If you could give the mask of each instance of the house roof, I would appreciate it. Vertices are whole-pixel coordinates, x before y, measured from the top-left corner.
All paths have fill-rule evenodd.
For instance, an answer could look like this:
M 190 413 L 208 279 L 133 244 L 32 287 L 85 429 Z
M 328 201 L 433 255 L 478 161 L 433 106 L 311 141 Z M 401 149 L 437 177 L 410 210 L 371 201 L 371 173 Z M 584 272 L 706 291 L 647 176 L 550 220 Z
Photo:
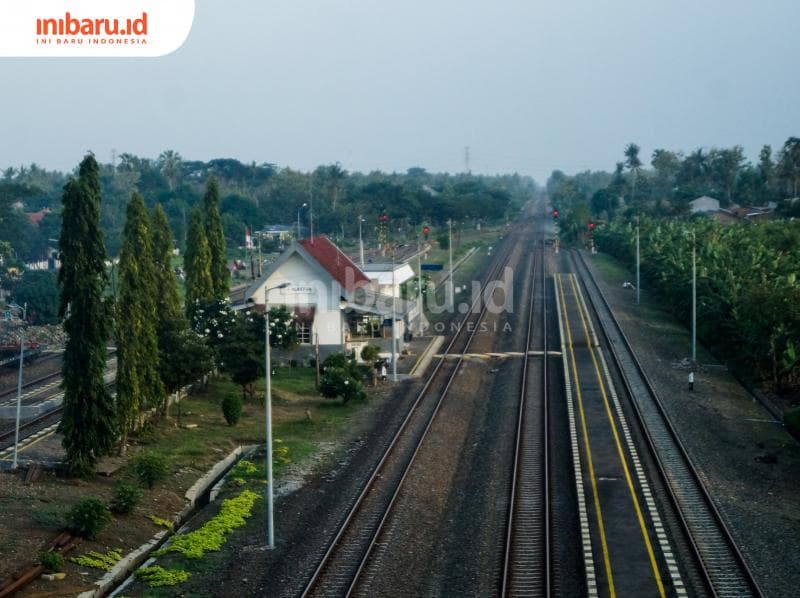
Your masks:
M 369 284 L 370 281 L 357 265 L 332 242 L 324 234 L 299 241 L 298 244 L 332 276 L 347 292 L 352 293 L 360 284 Z
M 30 223 L 34 225 L 38 225 L 45 216 L 51 212 L 50 208 L 44 208 L 44 209 L 31 213 L 27 213 L 26 215 L 28 218 Z

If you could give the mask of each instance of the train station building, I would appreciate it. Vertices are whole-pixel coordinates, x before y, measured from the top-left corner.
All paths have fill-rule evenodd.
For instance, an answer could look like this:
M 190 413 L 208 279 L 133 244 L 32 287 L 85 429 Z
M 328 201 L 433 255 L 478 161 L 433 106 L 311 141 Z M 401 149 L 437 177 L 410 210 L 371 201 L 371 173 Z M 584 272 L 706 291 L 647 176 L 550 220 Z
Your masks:
M 317 344 L 323 354 L 335 351 L 353 351 L 359 356 L 361 347 L 367 344 L 377 345 L 384 351 L 391 351 L 391 332 L 393 322 L 400 349 L 412 330 L 423 330 L 424 315 L 417 300 L 402 300 L 398 278 L 407 280 L 413 276 L 413 270 L 406 264 L 380 266 L 372 265 L 370 273 L 366 273 L 360 268 L 325 235 L 291 242 L 289 247 L 244 292 L 244 303 L 261 311 L 266 304 L 271 308 L 284 305 L 293 316 L 301 345 L 312 347 Z

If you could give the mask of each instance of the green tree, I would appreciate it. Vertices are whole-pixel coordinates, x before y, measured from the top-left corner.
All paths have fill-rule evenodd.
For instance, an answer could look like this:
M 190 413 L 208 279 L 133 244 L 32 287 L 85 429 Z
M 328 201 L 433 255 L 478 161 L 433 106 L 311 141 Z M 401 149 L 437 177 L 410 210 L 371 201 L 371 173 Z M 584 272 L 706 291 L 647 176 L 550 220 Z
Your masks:
M 116 384 L 118 411 L 122 435 L 121 446 L 123 450 L 127 439 L 127 434 L 134 429 L 137 418 L 142 408 L 162 407 L 166 394 L 159 374 L 155 300 L 156 294 L 156 276 L 149 219 L 143 198 L 138 193 L 134 193 L 128 205 L 119 266 L 120 289 L 117 307 L 117 373 Z
M 66 451 L 66 461 L 71 474 L 86 475 L 92 472 L 97 458 L 110 452 L 117 437 L 117 425 L 114 403 L 103 379 L 106 362 L 106 345 L 111 325 L 111 309 L 104 296 L 108 281 L 105 266 L 106 254 L 99 222 L 101 197 L 97 162 L 90 153 L 80 164 L 78 179 L 71 178 L 64 188 L 62 199 L 62 228 L 59 243 L 61 262 L 59 277 L 61 292 L 59 315 L 64 317 L 64 327 L 67 337 L 63 360 L 63 413 L 59 431 L 64 434 L 63 444 Z
M 296 323 L 294 317 L 285 306 L 276 306 L 269 309 L 270 335 L 270 346 L 290 350 L 296 348 L 299 342 Z
M 760 204 L 765 205 L 770 201 L 777 199 L 775 195 L 775 165 L 772 159 L 772 149 L 770 145 L 764 145 L 759 154 L 759 161 L 758 168 L 760 187 Z
M 198 379 L 214 367 L 210 351 L 202 339 L 189 329 L 189 325 L 182 311 L 178 284 L 171 260 L 173 252 L 173 237 L 166 214 L 159 204 L 153 211 L 151 224 L 153 253 L 155 270 L 155 319 L 159 358 L 159 373 L 167 393 L 173 393 Z M 166 413 L 166 404 L 162 411 Z
M 15 302 L 20 305 L 27 304 L 28 321 L 37 324 L 53 324 L 58 323 L 59 293 L 57 277 L 54 273 L 46 271 L 26 271 L 13 287 L 13 297 Z
M 786 193 L 793 198 L 800 196 L 800 138 L 794 137 L 790 137 L 785 143 L 779 154 L 779 158 L 777 170 L 778 178 L 782 181 Z
M 264 335 L 264 318 L 252 313 L 245 316 L 234 316 L 234 322 L 225 334 L 222 340 L 222 369 L 229 374 L 233 382 L 241 386 L 243 398 L 255 398 L 255 381 L 264 375 L 265 370 Z
M 629 143 L 625 148 L 624 152 L 625 158 L 625 166 L 628 168 L 632 175 L 630 200 L 635 201 L 635 194 L 637 181 L 637 177 L 642 165 L 639 155 L 640 147 L 634 143 Z
M 366 394 L 363 389 L 361 381 L 355 377 L 345 368 L 332 366 L 326 367 L 320 383 L 320 392 L 324 397 L 332 399 L 340 397 L 345 404 L 352 399 L 356 399 L 360 400 L 366 398 Z
M 187 238 L 184 266 L 186 278 L 186 314 L 191 322 L 198 305 L 206 303 L 214 298 L 214 290 L 211 272 L 211 256 L 206 236 L 202 215 L 199 209 L 195 208 L 192 212 Z
M 219 190 L 216 179 L 212 177 L 208 180 L 206 192 L 204 198 L 204 215 L 205 233 L 210 255 L 210 273 L 212 282 L 213 298 L 222 299 L 228 295 L 230 274 L 226 261 L 226 249 L 223 228 L 219 208 Z

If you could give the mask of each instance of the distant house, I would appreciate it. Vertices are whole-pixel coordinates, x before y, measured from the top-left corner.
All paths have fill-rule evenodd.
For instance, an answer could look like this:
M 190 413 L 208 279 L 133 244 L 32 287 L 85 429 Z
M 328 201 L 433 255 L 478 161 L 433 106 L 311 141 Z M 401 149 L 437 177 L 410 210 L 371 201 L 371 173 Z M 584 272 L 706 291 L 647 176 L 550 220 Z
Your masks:
M 284 225 L 269 225 L 260 231 L 256 231 L 256 235 L 265 240 L 277 241 L 284 242 L 295 236 L 296 229 L 294 226 Z
M 722 224 L 733 224 L 743 222 L 754 222 L 772 220 L 774 217 L 774 208 L 769 206 L 764 207 L 742 206 L 733 204 L 727 209 L 720 209 L 716 211 L 706 213 L 713 219 Z
M 731 210 L 738 220 L 757 221 L 771 220 L 774 216 L 774 209 L 767 207 L 761 207 L 743 206 Z
M 383 294 L 390 295 L 397 297 L 401 297 L 400 287 L 402 284 L 414 278 L 415 274 L 411 266 L 407 263 L 399 263 L 394 266 L 394 271 L 391 263 L 370 263 L 365 265 L 362 269 L 365 274 L 376 287 L 378 292 Z
M 370 342 L 378 344 L 373 338 L 383 336 L 382 332 L 395 326 L 398 339 L 402 339 L 405 331 L 421 329 L 424 317 L 416 301 L 400 299 L 399 292 L 393 295 L 391 280 L 381 293 L 377 279 L 373 280 L 324 235 L 293 242 L 244 292 L 242 307 L 252 307 L 264 310 L 265 293 L 271 306 L 283 305 L 292 313 L 301 345 L 311 345 L 318 342 L 321 350 L 327 352 L 334 350 L 355 350 L 357 354 L 362 346 Z
M 692 214 L 705 214 L 717 212 L 720 210 L 720 203 L 717 199 L 707 196 L 702 196 L 690 202 L 690 210 Z
M 51 208 L 44 208 L 36 212 L 30 213 L 25 213 L 30 223 L 35 226 L 38 226 L 45 216 L 51 212 Z

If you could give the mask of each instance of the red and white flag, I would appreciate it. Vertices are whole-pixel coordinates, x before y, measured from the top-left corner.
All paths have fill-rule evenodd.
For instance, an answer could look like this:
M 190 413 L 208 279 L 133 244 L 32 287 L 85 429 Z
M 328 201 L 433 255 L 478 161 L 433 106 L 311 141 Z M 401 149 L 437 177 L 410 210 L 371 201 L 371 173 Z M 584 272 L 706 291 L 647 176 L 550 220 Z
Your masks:
M 251 234 L 250 229 L 249 227 L 246 227 L 245 236 L 245 245 L 246 249 L 252 249 L 255 247 L 254 246 Z

